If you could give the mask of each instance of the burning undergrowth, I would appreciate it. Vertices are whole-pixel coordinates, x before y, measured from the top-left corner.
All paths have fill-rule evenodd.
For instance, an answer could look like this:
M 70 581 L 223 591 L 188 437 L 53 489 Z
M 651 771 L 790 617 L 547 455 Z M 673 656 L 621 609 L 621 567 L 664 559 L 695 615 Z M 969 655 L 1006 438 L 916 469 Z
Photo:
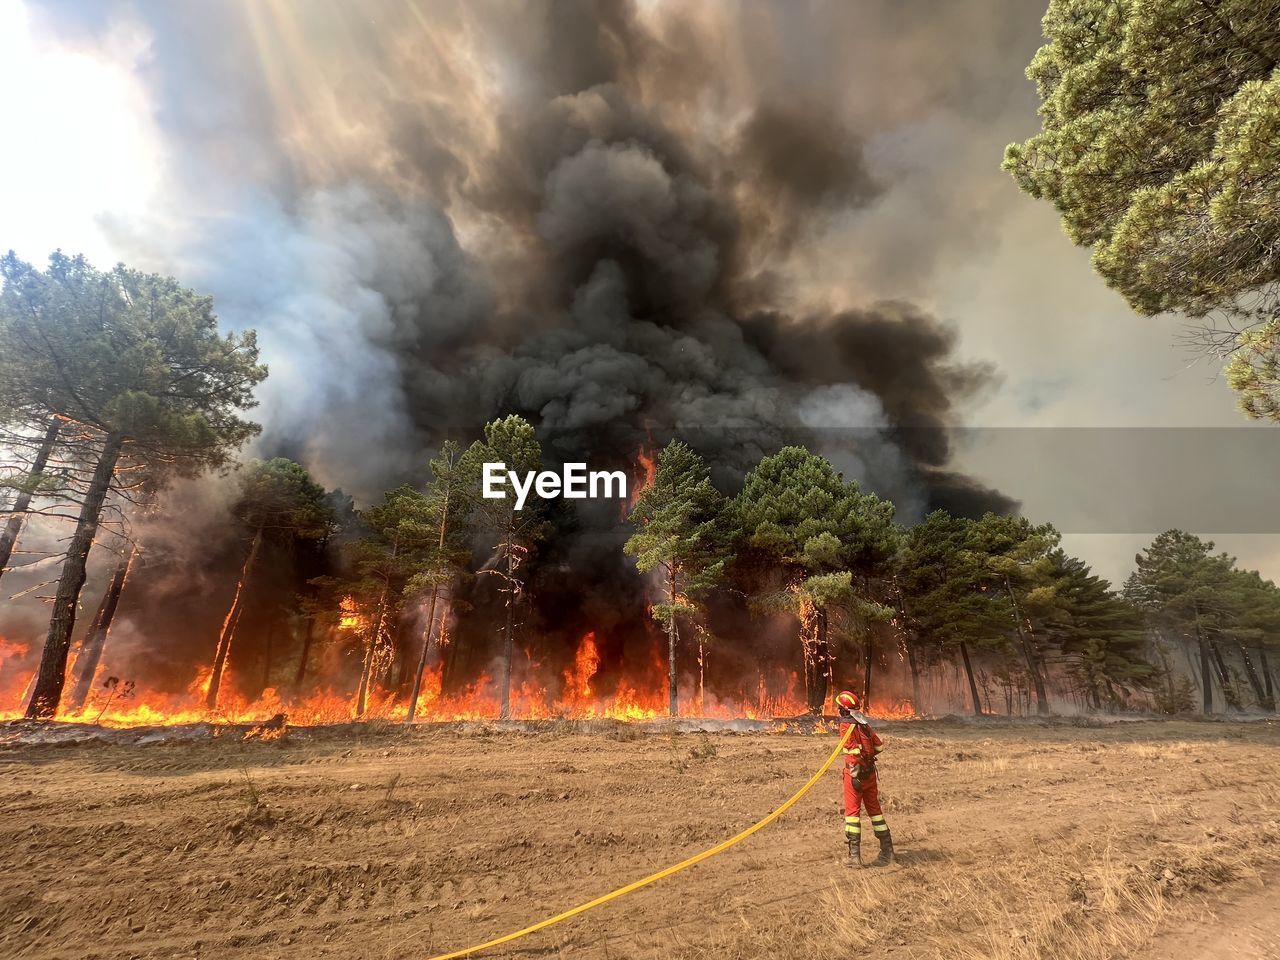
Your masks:
M 201 6 L 147 5 L 126 25 L 147 37 L 141 73 L 173 163 L 164 189 L 184 219 L 118 225 L 121 247 L 213 295 L 225 324 L 257 328 L 271 375 L 262 389 L 260 454 L 290 456 L 364 506 L 395 482 L 419 482 L 427 452 L 445 438 L 472 439 L 487 419 L 515 411 L 535 423 L 548 465 L 577 460 L 638 475 L 655 448 L 683 436 L 707 458 L 717 485 L 729 493 L 760 456 L 803 442 L 913 517 L 938 504 L 966 513 L 1008 509 L 1009 499 L 947 469 L 957 406 L 993 381 L 991 367 L 955 358 L 956 330 L 911 303 L 837 304 L 797 279 L 806 257 L 824 255 L 829 226 L 875 205 L 893 188 L 867 157 L 866 140 L 885 120 L 860 116 L 820 71 L 787 66 L 800 40 L 765 9 L 543 2 L 520 8 L 446 3 L 423 15 L 415 5 L 334 3 Z M 532 560 L 513 693 L 518 715 L 646 717 L 662 712 L 664 665 L 643 579 L 620 549 L 630 531 L 615 502 L 553 510 L 554 533 Z M 144 547 L 83 719 L 104 702 L 103 677 L 136 683 L 135 697 L 113 693 L 103 721 L 144 722 L 195 714 L 245 545 L 227 522 L 227 494 L 210 480 L 171 492 L 158 513 L 135 523 Z M 346 719 L 359 653 L 339 622 L 315 624 L 289 605 L 299 586 L 333 560 L 278 556 L 251 587 L 220 710 L 233 720 L 285 711 L 317 721 Z M 705 716 L 770 716 L 803 712 L 792 631 L 729 602 L 716 611 L 711 665 L 681 662 L 688 700 Z M 448 639 L 426 672 L 424 718 L 493 716 L 497 608 L 492 588 L 482 583 L 462 590 L 449 610 Z M 98 47 L 121 22 L 94 5 L 69 2 L 47 26 L 65 41 Z M 370 715 L 397 717 L 419 620 L 402 623 L 403 654 L 383 667 L 385 698 L 372 697 Z M 22 676 L 6 667 L 7 698 L 20 701 Z M 892 671 L 899 659 L 892 649 L 879 658 Z

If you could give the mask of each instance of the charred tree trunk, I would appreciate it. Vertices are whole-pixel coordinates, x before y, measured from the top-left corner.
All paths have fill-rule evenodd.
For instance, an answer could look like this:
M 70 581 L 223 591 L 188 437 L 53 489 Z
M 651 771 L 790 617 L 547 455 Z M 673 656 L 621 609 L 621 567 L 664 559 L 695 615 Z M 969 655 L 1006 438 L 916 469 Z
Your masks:
M 24 522 L 25 513 L 29 509 L 33 494 L 30 490 L 23 490 L 16 498 L 12 507 L 12 514 L 0 534 L 0 577 L 7 569 Z M 41 478 L 56 442 L 60 429 L 60 422 L 55 419 L 50 422 L 43 441 L 32 464 L 30 474 L 33 480 Z
M 676 582 L 674 565 L 669 565 L 667 591 L 671 611 L 667 626 L 668 642 L 668 677 L 669 699 L 669 716 L 674 717 L 678 716 L 677 659 L 678 629 L 675 612 L 676 598 Z
M 307 615 L 305 628 L 303 636 L 303 643 L 300 657 L 293 683 L 294 689 L 300 689 L 304 680 L 308 664 L 311 647 L 314 641 L 314 636 L 316 625 L 316 615 L 314 610 L 310 610 Z
M 439 590 L 439 585 L 433 585 L 428 614 L 428 620 L 414 677 L 408 705 L 407 723 L 413 724 L 421 689 L 421 684 L 429 653 L 434 628 Z
M 964 641 L 959 641 L 959 648 L 970 691 L 974 715 L 982 716 L 983 712 L 976 682 L 972 668 L 967 645 Z
M 1035 651 L 1025 629 L 1022 616 L 1009 578 L 1006 574 L 1004 580 L 1012 608 L 1015 624 L 1027 664 L 1029 673 L 1033 682 L 1037 699 L 1037 714 L 1047 716 L 1050 712 L 1045 683 Z
M 75 665 L 75 684 L 72 690 L 69 706 L 72 711 L 79 711 L 84 707 L 105 646 L 123 588 L 137 549 L 132 547 L 121 559 L 116 568 L 85 639 Z
M 212 666 L 205 702 L 208 710 L 216 709 L 231 646 L 245 603 L 245 592 L 257 558 L 263 538 L 263 526 L 259 525 L 256 531 L 238 581 L 233 601 L 221 629 Z
M 31 697 L 25 714 L 28 719 L 50 719 L 56 714 L 65 683 L 66 663 L 75 622 L 78 599 L 86 578 L 87 558 L 97 532 L 102 508 L 113 479 L 115 467 L 123 447 L 123 437 L 113 433 L 107 436 L 81 507 L 75 532 L 70 542 L 55 596 L 51 621 Z
M 506 580 L 507 598 L 504 633 L 504 653 L 502 693 L 500 719 L 511 719 L 511 704 L 510 700 L 512 673 L 514 617 L 514 607 L 516 598 L 514 580 L 514 560 L 511 528 L 509 524 L 505 541 L 506 557 Z
M 268 623 L 264 643 L 264 648 L 262 682 L 262 693 L 271 687 L 270 678 L 273 665 L 275 639 L 278 623 L 276 618 L 272 613 L 279 613 L 278 609 L 267 613 L 270 618 Z
M 382 676 L 382 682 L 385 688 L 400 692 L 404 687 L 408 671 L 408 659 L 405 655 L 406 639 L 406 625 L 399 609 L 394 612 L 395 619 L 394 626 L 389 630 L 390 640 L 388 647 L 390 657 Z

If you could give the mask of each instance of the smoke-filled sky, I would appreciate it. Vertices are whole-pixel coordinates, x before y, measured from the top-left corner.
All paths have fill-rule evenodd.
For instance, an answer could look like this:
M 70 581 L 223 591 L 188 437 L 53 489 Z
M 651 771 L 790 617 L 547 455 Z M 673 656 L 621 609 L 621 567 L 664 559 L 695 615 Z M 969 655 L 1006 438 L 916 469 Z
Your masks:
M 1228 388 L 1173 346 L 1177 321 L 1134 317 L 1061 234 L 1053 210 L 1022 195 L 999 167 L 1003 145 L 1036 129 L 1036 94 L 1022 72 L 1040 42 L 1041 4 L 970 0 L 961 3 L 383 2 L 244 0 L 0 0 L 0 81 L 12 91 L 9 147 L 0 158 L 0 244 L 38 261 L 54 246 L 171 273 L 214 296 L 224 323 L 258 328 L 271 375 L 262 392 L 263 447 L 305 460 L 325 482 L 367 497 L 420 468 L 429 444 L 492 413 L 520 410 L 538 423 L 553 456 L 625 453 L 647 435 L 688 434 L 728 474 L 805 431 L 848 472 L 895 499 L 905 519 L 937 503 L 969 508 L 1018 501 L 1035 520 L 1052 520 L 1090 475 L 1029 479 L 1017 456 L 958 448 L 950 427 L 1240 426 Z M 1146 535 L 1071 534 L 1066 543 L 1112 578 L 1122 578 Z M 1218 542 L 1271 577 L 1280 574 L 1276 537 L 1231 535 Z M 844 443 L 830 428 L 870 428 L 882 439 Z M 1212 470 L 1195 478 L 1207 494 L 1222 490 Z

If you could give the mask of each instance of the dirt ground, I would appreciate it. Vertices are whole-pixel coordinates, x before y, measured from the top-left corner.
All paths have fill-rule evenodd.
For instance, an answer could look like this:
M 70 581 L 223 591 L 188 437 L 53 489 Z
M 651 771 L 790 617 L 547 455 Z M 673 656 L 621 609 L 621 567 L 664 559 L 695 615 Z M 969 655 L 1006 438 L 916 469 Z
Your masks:
M 0 956 L 19 958 L 426 958 L 510 931 L 682 859 L 744 828 L 790 795 L 829 754 L 832 734 L 670 733 L 625 726 L 598 732 L 499 732 L 479 725 L 465 730 L 383 728 L 318 734 L 293 731 L 275 742 L 241 742 L 233 735 L 198 742 L 61 746 L 6 745 L 0 756 Z M 684 873 L 486 956 L 601 958 L 795 958 L 856 953 L 893 958 L 1275 957 L 1274 890 L 1263 887 L 1280 868 L 1280 727 L 1273 723 L 1129 722 L 1094 727 L 929 721 L 886 725 L 880 790 L 900 853 L 894 867 L 856 870 L 846 867 L 835 771 L 783 818 L 742 844 Z M 1188 933 L 1204 934 L 1195 954 Z

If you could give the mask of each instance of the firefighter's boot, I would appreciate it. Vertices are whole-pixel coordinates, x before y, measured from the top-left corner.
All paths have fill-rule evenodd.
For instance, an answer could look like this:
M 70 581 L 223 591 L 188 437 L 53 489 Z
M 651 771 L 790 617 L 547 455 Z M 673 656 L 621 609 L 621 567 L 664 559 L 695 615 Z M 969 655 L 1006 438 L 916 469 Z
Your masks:
M 893 856 L 893 846 L 891 834 L 886 824 L 882 830 L 877 824 L 876 833 L 880 845 L 878 855 L 872 865 L 875 866 L 887 866 L 892 862 Z
M 861 867 L 860 852 L 860 837 L 861 829 L 858 817 L 850 817 L 846 816 L 845 830 L 848 849 L 848 865 L 854 867 Z
M 859 869 L 862 865 L 860 857 L 860 842 L 858 836 L 852 836 L 847 838 L 848 854 L 848 866 Z

